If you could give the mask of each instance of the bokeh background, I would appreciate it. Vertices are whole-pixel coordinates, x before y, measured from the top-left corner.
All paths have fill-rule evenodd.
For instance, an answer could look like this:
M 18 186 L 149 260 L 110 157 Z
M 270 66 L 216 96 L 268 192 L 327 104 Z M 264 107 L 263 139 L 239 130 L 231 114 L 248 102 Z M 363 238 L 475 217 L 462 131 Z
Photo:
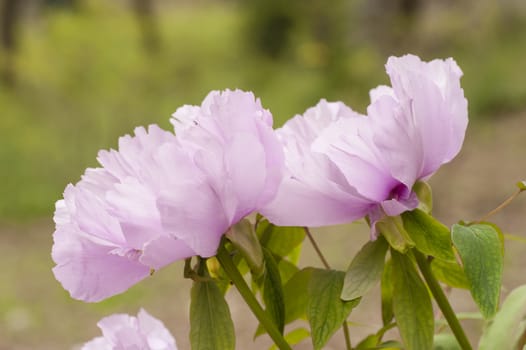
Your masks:
M 134 127 L 156 123 L 169 129 L 168 117 L 182 104 L 198 104 L 211 89 L 239 88 L 253 91 L 274 114 L 276 126 L 323 99 L 342 101 L 364 113 L 370 88 L 388 82 L 383 66 L 390 55 L 417 54 L 426 59 L 454 57 L 465 73 L 462 84 L 469 102 L 470 125 L 462 155 L 432 178 L 435 197 L 435 214 L 448 224 L 481 216 L 514 191 L 514 183 L 526 177 L 526 2 L 519 0 L 350 0 L 185 0 L 0 0 L 0 349 L 69 349 L 99 334 L 95 324 L 100 318 L 114 312 L 136 313 L 141 306 L 164 321 L 176 337 L 181 349 L 188 349 L 188 296 L 191 283 L 182 279 L 182 265 L 174 264 L 119 296 L 95 305 L 71 300 L 51 274 L 52 217 L 55 201 L 60 198 L 66 183 L 78 181 L 85 167 L 95 166 L 98 149 L 116 148 L 118 136 L 133 132 Z M 313 231 L 334 267 L 343 269 L 368 236 L 366 227 L 361 223 Z M 239 334 L 238 349 L 266 348 L 270 342 L 264 336 L 251 345 L 256 322 L 232 291 L 232 311 Z M 378 292 L 373 292 L 351 316 L 353 342 L 380 325 Z M 526 244 L 515 240 L 507 243 L 504 292 L 526 281 L 522 267 L 525 262 Z M 506 232 L 526 236 L 526 201 L 521 197 L 495 219 Z M 465 292 L 453 292 L 455 307 L 462 311 L 476 310 Z M 301 264 L 319 264 L 309 246 L 305 246 Z M 475 340 L 482 325 L 480 321 L 465 322 Z M 328 348 L 342 348 L 338 334 Z

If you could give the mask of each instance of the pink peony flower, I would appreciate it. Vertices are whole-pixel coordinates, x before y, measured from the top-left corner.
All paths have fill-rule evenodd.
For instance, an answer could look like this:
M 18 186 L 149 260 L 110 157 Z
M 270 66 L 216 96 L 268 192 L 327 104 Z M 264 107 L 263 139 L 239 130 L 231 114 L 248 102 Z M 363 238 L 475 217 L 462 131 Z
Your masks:
M 287 123 L 279 133 L 284 134 L 284 129 L 293 130 L 289 139 L 301 139 L 304 145 L 301 152 L 290 152 L 289 141 L 284 141 L 287 156 L 288 178 L 284 181 L 276 200 L 261 211 L 278 225 L 320 226 L 347 222 L 368 215 L 373 224 L 373 237 L 375 233 L 374 223 L 384 215 L 395 216 L 417 207 L 418 201 L 411 188 L 418 180 L 426 180 L 443 164 L 453 159 L 460 150 L 467 125 L 467 103 L 459 82 L 462 72 L 452 59 L 423 62 L 416 56 L 408 55 L 400 58 L 391 57 L 386 66 L 393 87 L 381 86 L 371 91 L 371 103 L 367 111 L 369 116 L 363 117 L 355 114 L 348 117 L 339 116 L 333 111 L 323 111 L 323 105 L 316 106 L 316 112 L 332 122 L 328 125 L 318 126 L 314 139 L 305 137 L 299 130 L 312 124 L 312 115 L 306 115 L 303 119 L 297 117 Z M 313 193 L 311 184 L 316 182 L 325 186 L 331 184 L 334 192 Z M 298 197 L 294 215 L 287 215 L 287 200 Z M 326 215 L 325 210 L 332 204 L 337 215 Z M 310 174 L 305 174 L 305 164 L 312 164 Z M 302 196 L 305 200 L 306 205 L 300 206 Z M 314 164 L 312 159 L 324 159 Z M 302 127 L 290 128 L 294 123 Z M 311 187 L 304 191 L 301 186 Z M 315 217 L 317 211 L 320 215 Z
M 316 106 L 308 109 L 303 116 L 297 115 L 276 131 L 283 145 L 286 161 L 286 174 L 276 197 L 269 205 L 262 209 L 261 213 L 277 225 L 312 226 L 320 226 L 346 222 L 363 217 L 367 212 L 369 201 L 359 193 L 348 181 L 343 173 L 327 155 L 312 150 L 313 144 L 326 129 L 339 120 L 347 120 L 353 123 L 365 123 L 367 118 L 353 111 L 341 102 L 328 102 L 322 99 Z
M 154 186 L 158 179 L 158 173 L 154 170 L 158 161 L 156 154 L 163 145 L 176 144 L 175 136 L 154 126 L 149 126 L 148 134 L 144 128 L 136 128 L 134 137 L 126 136 L 119 139 L 119 151 L 100 151 L 98 159 L 104 168 L 87 169 L 81 180 L 75 185 L 67 185 L 64 194 L 64 199 L 57 202 L 54 218 L 56 224 L 52 257 L 57 265 L 53 269 L 55 276 L 72 297 L 86 301 L 98 301 L 124 291 L 150 274 L 151 269 L 158 269 L 174 261 L 195 255 L 194 251 L 182 240 L 173 235 L 169 235 L 162 227 L 159 212 L 156 206 L 156 194 Z
M 83 345 L 82 350 L 177 350 L 175 339 L 165 327 L 163 323 L 150 315 L 145 310 L 141 309 L 136 317 L 123 314 L 115 314 L 104 318 L 97 323 L 98 327 L 102 330 L 103 336 L 95 338 Z
M 163 186 L 163 193 L 157 203 L 160 209 L 163 226 L 168 232 L 178 232 L 199 255 L 207 257 L 215 254 L 221 236 L 234 224 L 250 213 L 257 211 L 273 199 L 282 179 L 284 168 L 284 157 L 282 147 L 272 128 L 272 116 L 269 111 L 262 108 L 260 101 L 248 92 L 226 90 L 222 93 L 214 91 L 207 96 L 201 106 L 183 106 L 174 113 L 172 121 L 178 140 L 183 148 L 188 152 L 199 172 L 200 180 L 191 186 L 173 188 L 169 185 Z M 195 240 L 202 235 L 209 235 L 211 240 L 206 242 Z
M 174 261 L 197 255 L 207 257 L 215 255 L 222 236 L 231 226 L 250 213 L 258 210 L 275 196 L 281 180 L 284 164 L 282 147 L 272 129 L 272 117 L 250 93 L 228 90 L 222 93 L 211 92 L 200 107 L 183 107 L 174 114 L 177 136 L 152 125 L 147 132 L 142 128 L 137 128 L 134 137 L 126 136 L 119 139 L 119 150 L 100 151 L 98 159 L 103 168 L 88 169 L 77 185 L 68 185 L 64 193 L 64 199 L 57 202 L 54 219 L 56 224 L 52 257 L 56 264 L 53 270 L 56 277 L 73 298 L 89 301 L 98 301 L 124 291 L 150 274 L 151 269 L 158 269 Z

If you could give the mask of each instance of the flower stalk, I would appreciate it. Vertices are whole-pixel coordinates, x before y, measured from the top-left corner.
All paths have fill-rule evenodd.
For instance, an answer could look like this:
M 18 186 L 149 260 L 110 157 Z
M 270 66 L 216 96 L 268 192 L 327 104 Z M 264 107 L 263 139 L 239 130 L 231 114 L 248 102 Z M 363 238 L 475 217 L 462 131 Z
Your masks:
M 472 348 L 463 329 L 439 283 L 433 274 L 431 270 L 428 258 L 423 254 L 415 249 L 413 252 L 418 266 L 434 298 L 443 314 L 459 344 L 463 350 L 472 350 Z
M 274 324 L 272 320 L 267 313 L 261 306 L 255 297 L 241 274 L 233 262 L 228 251 L 226 249 L 224 245 L 225 241 L 223 240 L 218 249 L 216 256 L 227 275 L 235 286 L 253 313 L 264 328 L 265 328 L 269 335 L 280 350 L 292 350 L 292 349 Z
M 475 222 L 476 223 L 480 223 L 485 221 L 491 217 L 492 216 L 499 212 L 511 203 L 517 197 L 524 191 L 521 187 L 509 197 L 500 204 L 498 206 L 487 213 Z

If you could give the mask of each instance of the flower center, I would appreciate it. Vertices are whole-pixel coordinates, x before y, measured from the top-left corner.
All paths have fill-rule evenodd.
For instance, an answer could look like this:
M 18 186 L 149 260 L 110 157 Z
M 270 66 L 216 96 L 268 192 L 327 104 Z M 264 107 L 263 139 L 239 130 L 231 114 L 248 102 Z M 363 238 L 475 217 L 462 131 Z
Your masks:
M 396 199 L 394 200 L 406 199 L 408 198 L 411 191 L 409 189 L 405 184 L 400 183 L 393 188 L 390 193 L 388 199 Z

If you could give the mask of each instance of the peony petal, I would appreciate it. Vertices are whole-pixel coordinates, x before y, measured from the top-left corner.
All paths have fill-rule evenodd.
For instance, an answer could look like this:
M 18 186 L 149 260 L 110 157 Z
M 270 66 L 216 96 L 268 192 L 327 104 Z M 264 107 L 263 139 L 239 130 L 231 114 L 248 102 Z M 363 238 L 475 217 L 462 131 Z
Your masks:
M 330 147 L 331 135 L 323 140 L 323 135 L 340 121 L 349 121 L 360 120 L 364 118 L 340 102 L 329 102 L 322 100 L 314 107 L 308 109 L 303 116 L 296 116 L 287 122 L 277 133 L 283 145 L 286 159 L 287 172 L 278 192 L 276 199 L 262 209 L 261 213 L 274 223 L 279 225 L 316 226 L 335 224 L 351 221 L 364 215 L 371 205 L 371 201 L 358 193 L 354 187 L 350 186 L 348 180 L 336 163 L 322 151 Z
M 452 59 L 444 60 L 435 60 L 431 62 L 422 62 L 417 56 L 407 55 L 399 58 L 391 57 L 386 64 L 386 68 L 391 80 L 394 91 L 406 116 L 404 122 L 405 128 L 414 130 L 412 134 L 412 142 L 421 145 L 423 155 L 419 178 L 428 176 L 435 172 L 441 165 L 453 159 L 459 151 L 462 145 L 468 121 L 467 115 L 467 102 L 460 84 L 461 70 Z M 407 148 L 399 151 L 408 151 Z
M 81 350 L 114 350 L 113 346 L 108 340 L 103 337 L 98 337 L 84 344 Z
M 157 270 L 175 261 L 185 259 L 196 255 L 195 251 L 190 248 L 183 240 L 168 236 L 159 236 L 159 237 L 149 242 L 144 246 L 140 261 L 142 264 L 154 269 Z
M 124 256 L 112 254 L 113 247 L 103 246 L 94 242 L 69 227 L 59 227 L 54 234 L 54 243 L 51 256 L 57 265 L 53 269 L 54 276 L 70 294 L 73 298 L 89 302 L 95 302 L 125 291 L 133 285 L 149 275 L 149 268 L 138 262 L 134 256 Z
M 261 213 L 271 222 L 277 225 L 284 226 L 313 226 L 311 227 L 339 224 L 349 222 L 362 217 L 366 214 L 371 203 L 363 198 L 350 196 L 329 194 L 318 191 L 307 184 L 291 179 L 286 179 L 283 182 L 276 198 L 268 205 L 261 210 Z
M 245 216 L 251 213 L 257 205 L 261 191 L 263 192 L 267 174 L 266 169 L 265 149 L 259 140 L 255 139 L 252 134 L 244 133 L 237 133 L 225 148 L 225 163 L 227 175 L 225 179 L 228 185 L 226 194 L 234 197 L 236 201 L 229 201 L 235 203 L 234 208 L 225 208 L 228 222 L 235 223 Z M 247 154 L 247 150 L 250 150 L 250 155 Z
M 177 350 L 175 340 L 162 322 L 154 318 L 141 308 L 137 317 L 121 314 L 115 314 L 104 318 L 97 323 L 98 327 L 102 330 L 103 336 L 94 339 L 84 345 L 83 350 L 105 349 L 120 350 Z
M 182 240 L 197 254 L 203 257 L 209 257 L 215 255 L 221 236 L 228 230 L 229 225 L 220 202 L 219 202 L 216 194 L 205 182 L 191 187 L 186 185 L 178 187 L 167 188 L 165 193 L 161 193 L 160 197 L 157 202 L 158 207 L 160 211 L 163 228 L 177 238 Z
M 381 154 L 372 142 L 374 134 L 370 120 L 366 118 L 354 118 L 352 119 L 341 119 L 335 122 L 325 129 L 318 139 L 313 143 L 313 150 L 320 152 L 328 156 L 329 158 L 341 171 L 350 185 L 355 188 L 358 193 L 372 202 L 377 202 L 386 198 L 397 182 L 390 174 L 387 166 Z
M 155 350 L 167 350 L 176 348 L 176 343 L 173 337 L 162 322 L 157 319 L 153 317 L 143 309 L 141 309 L 137 316 L 140 329 L 147 335 L 147 339 L 150 349 Z

